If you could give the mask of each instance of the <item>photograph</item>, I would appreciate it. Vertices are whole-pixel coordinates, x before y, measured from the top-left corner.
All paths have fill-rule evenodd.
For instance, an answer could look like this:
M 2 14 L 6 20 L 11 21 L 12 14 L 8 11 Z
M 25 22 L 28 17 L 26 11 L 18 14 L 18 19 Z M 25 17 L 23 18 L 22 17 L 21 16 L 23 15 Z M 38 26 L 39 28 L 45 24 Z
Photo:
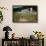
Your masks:
M 37 23 L 38 21 L 38 9 L 37 5 L 32 6 L 34 5 L 14 5 L 13 8 L 13 22 L 17 23 L 15 22 L 24 23 L 22 22 L 27 23 Z

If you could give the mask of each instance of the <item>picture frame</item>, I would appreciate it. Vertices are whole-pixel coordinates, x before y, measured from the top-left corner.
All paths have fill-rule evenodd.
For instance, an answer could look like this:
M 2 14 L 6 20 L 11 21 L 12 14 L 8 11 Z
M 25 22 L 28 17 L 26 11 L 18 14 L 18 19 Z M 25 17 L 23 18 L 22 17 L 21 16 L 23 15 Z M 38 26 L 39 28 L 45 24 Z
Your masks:
M 12 21 L 15 23 L 37 23 L 38 21 L 38 6 L 36 5 L 13 5 L 12 9 L 13 7 L 13 16 Z

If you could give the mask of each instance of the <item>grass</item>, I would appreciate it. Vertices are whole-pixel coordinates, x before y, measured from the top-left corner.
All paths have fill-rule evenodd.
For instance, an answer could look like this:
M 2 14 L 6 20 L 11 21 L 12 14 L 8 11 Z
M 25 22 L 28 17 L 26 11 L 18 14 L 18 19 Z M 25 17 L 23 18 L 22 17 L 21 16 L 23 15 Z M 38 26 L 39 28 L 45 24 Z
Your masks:
M 20 20 L 18 19 L 26 19 L 31 22 L 36 22 L 37 20 L 37 14 L 33 14 L 28 12 L 29 13 L 19 13 L 15 12 L 17 13 L 13 13 L 13 22 L 16 22 Z

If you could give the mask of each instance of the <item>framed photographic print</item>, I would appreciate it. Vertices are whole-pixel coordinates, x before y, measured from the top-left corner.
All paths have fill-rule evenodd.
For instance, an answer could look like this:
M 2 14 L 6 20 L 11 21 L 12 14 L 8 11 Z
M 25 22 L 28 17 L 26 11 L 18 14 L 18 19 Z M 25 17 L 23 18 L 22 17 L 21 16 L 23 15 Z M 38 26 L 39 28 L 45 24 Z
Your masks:
M 19 23 L 17 22 L 22 23 L 37 23 L 38 21 L 38 9 L 37 5 L 14 5 L 13 8 L 13 22 L 16 22 Z

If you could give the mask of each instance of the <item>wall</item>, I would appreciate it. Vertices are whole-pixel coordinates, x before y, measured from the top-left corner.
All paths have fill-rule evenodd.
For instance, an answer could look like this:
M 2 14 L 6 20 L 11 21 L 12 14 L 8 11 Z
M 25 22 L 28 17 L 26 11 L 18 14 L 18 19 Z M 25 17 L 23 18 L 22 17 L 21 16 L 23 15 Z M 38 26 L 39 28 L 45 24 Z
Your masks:
M 6 8 L 4 11 L 4 9 L 2 10 L 3 14 L 3 18 L 4 16 L 2 24 L 1 22 L 0 24 L 0 46 L 3 46 L 1 44 L 2 40 L 1 39 L 5 37 L 4 36 L 3 27 L 8 25 L 12 28 L 12 32 L 10 32 L 10 36 L 14 31 L 16 35 L 16 37 L 23 37 L 21 36 L 25 37 L 29 37 L 32 33 L 33 35 L 33 30 L 36 31 L 40 31 L 44 33 L 45 37 L 46 37 L 46 7 L 45 3 L 46 5 L 46 0 L 22 0 L 24 1 L 20 0 L 0 0 L 0 6 L 3 6 L 7 8 L 8 10 L 7 12 Z M 38 23 L 13 23 L 12 20 L 12 6 L 14 5 L 38 5 Z M 46 44 L 46 38 L 45 39 L 45 46 Z

